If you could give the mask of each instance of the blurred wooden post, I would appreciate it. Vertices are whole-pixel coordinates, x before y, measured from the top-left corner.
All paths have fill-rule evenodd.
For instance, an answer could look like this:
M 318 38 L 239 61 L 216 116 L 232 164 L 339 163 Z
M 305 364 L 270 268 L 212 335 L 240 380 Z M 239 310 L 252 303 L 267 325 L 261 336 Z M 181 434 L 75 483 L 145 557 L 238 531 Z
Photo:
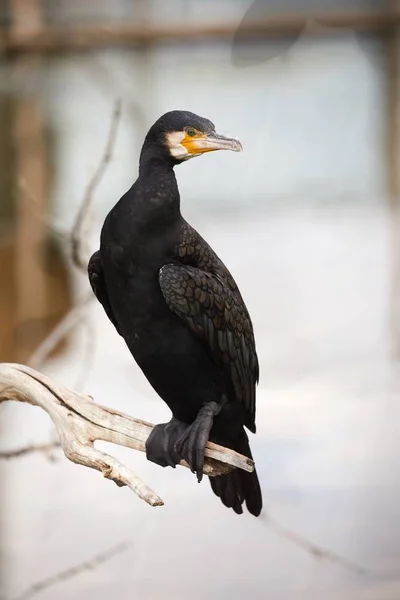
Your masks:
M 25 89 L 25 82 L 40 65 L 40 58 L 28 56 L 15 59 L 14 76 L 19 85 L 14 103 L 13 124 L 15 159 L 15 193 L 17 212 L 15 263 L 16 305 L 15 310 L 15 329 L 17 337 L 17 355 L 19 360 L 24 360 L 44 335 L 44 319 L 46 311 L 46 280 L 39 253 L 46 235 L 44 222 L 34 214 L 44 213 L 47 202 L 46 157 L 43 122 L 40 105 L 35 96 L 35 91 Z M 12 27 L 16 35 L 36 32 L 42 28 L 41 0 L 11 0 Z M 25 182 L 39 206 L 32 206 L 32 198 L 26 196 L 19 183 Z M 26 324 L 33 326 L 29 335 L 24 334 Z
M 396 357 L 400 359 L 400 39 L 397 27 L 390 33 L 387 43 L 387 87 L 388 109 L 387 113 L 388 155 L 389 195 L 390 204 L 392 237 L 391 238 L 391 266 L 390 315 L 390 325 L 393 350 Z M 400 14 L 400 0 L 388 0 L 388 9 Z
M 169 22 L 157 24 L 153 22 L 147 27 L 135 19 L 122 25 L 109 26 L 99 25 L 61 26 L 45 26 L 38 35 L 33 32 L 17 35 L 0 27 L 0 53 L 28 53 L 33 52 L 50 53 L 81 52 L 96 48 L 122 46 L 129 47 L 147 44 L 168 43 L 191 43 L 208 42 L 212 40 L 231 40 L 238 30 L 238 19 L 212 21 L 208 23 Z M 342 10 L 311 12 L 296 11 L 291 13 L 283 12 L 263 18 L 251 19 L 241 23 L 240 28 L 242 39 L 275 39 L 296 36 L 308 20 L 308 26 L 304 31 L 304 35 L 323 37 L 342 35 L 343 28 L 365 33 L 384 34 L 399 24 L 399 16 L 386 10 L 372 10 L 367 7 L 365 9 L 357 8 Z M 131 2 L 135 9 L 142 4 L 148 12 L 155 8 L 150 0 Z

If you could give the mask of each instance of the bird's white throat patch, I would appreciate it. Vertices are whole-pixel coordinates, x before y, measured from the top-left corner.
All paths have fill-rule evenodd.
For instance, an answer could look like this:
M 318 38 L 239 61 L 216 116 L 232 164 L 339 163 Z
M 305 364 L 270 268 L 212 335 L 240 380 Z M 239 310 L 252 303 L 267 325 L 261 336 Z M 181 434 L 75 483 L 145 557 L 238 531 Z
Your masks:
M 186 135 L 186 131 L 176 131 L 174 132 L 170 132 L 166 134 L 166 141 L 170 152 L 173 157 L 179 160 L 186 160 L 194 157 L 195 155 L 190 154 L 187 149 L 183 146 L 181 142 L 185 139 Z

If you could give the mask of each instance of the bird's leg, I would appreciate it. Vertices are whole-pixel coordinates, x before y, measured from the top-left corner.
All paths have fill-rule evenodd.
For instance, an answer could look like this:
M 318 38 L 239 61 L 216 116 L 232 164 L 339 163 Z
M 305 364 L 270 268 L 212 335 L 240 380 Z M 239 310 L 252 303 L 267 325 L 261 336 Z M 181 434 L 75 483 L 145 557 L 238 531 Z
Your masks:
M 175 450 L 183 459 L 187 461 L 193 473 L 195 473 L 199 482 L 202 480 L 203 474 L 205 448 L 208 441 L 214 418 L 220 412 L 222 405 L 215 402 L 209 402 L 200 409 L 195 420 L 182 434 L 175 444 Z
M 181 456 L 176 452 L 175 447 L 177 439 L 181 437 L 189 426 L 173 417 L 170 422 L 156 425 L 151 432 L 145 444 L 147 459 L 163 467 L 172 466 L 174 469 L 181 460 Z

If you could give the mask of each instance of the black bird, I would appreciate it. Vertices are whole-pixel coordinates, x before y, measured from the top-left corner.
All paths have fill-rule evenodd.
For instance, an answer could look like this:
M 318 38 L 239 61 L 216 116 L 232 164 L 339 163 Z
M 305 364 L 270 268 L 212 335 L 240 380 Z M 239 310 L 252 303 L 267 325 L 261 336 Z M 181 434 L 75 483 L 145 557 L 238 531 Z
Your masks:
M 181 217 L 180 197 L 173 167 L 188 159 L 215 150 L 241 151 L 241 142 L 217 134 L 213 123 L 191 112 L 172 111 L 163 115 L 149 130 L 141 150 L 138 179 L 110 211 L 102 227 L 99 250 L 93 254 L 88 265 L 88 275 L 94 293 L 151 385 L 173 412 L 171 422 L 154 427 L 146 446 L 147 458 L 163 466 L 174 466 L 184 457 L 200 482 L 202 476 L 205 446 L 209 439 L 252 458 L 245 426 L 255 434 L 255 389 L 259 376 L 259 368 L 251 319 L 236 283 L 226 267 L 205 240 Z M 212 489 L 226 506 L 241 514 L 243 501 L 251 514 L 258 516 L 262 508 L 262 497 L 257 474 L 235 469 L 228 474 L 210 478 Z

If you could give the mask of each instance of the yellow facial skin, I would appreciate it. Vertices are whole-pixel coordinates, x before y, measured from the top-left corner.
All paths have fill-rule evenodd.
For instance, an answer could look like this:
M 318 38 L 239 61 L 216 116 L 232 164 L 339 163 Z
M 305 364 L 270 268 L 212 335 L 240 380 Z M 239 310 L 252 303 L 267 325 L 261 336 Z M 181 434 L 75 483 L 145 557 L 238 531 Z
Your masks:
M 219 150 L 229 150 L 239 152 L 242 150 L 242 144 L 236 139 L 226 137 L 213 132 L 208 134 L 189 127 L 183 132 L 184 136 L 180 143 L 187 151 L 189 156 L 194 156 L 208 152 Z

